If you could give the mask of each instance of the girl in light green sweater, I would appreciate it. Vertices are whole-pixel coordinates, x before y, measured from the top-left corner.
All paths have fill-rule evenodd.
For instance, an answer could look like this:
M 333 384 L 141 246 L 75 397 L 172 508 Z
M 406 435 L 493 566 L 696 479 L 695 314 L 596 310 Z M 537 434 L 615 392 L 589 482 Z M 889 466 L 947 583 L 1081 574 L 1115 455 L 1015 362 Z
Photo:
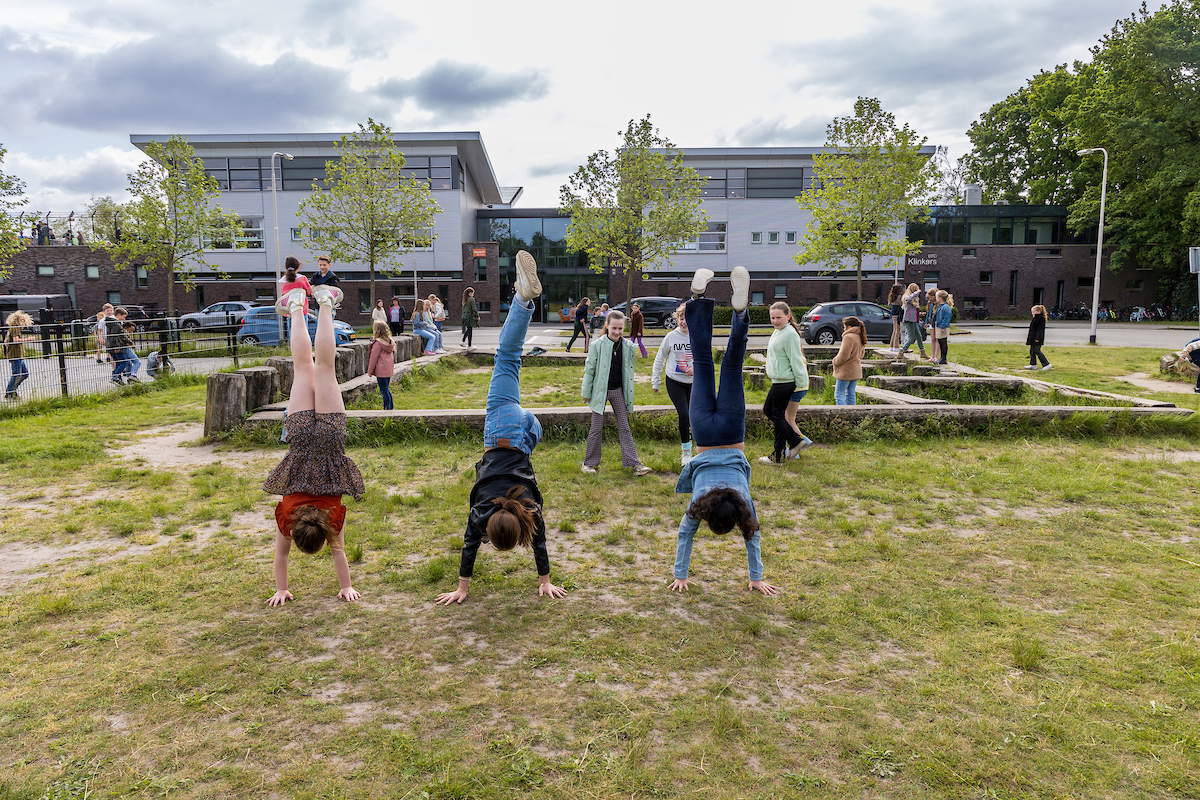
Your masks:
M 766 371 L 772 382 L 763 406 L 763 412 L 773 423 L 775 434 L 773 455 L 759 458 L 762 464 L 781 464 L 812 444 L 812 440 L 802 434 L 795 422 L 795 410 L 807 392 L 809 385 L 808 369 L 803 353 L 799 331 L 788 305 L 783 302 L 776 302 L 770 308 L 770 320 L 775 329 L 768 343 Z

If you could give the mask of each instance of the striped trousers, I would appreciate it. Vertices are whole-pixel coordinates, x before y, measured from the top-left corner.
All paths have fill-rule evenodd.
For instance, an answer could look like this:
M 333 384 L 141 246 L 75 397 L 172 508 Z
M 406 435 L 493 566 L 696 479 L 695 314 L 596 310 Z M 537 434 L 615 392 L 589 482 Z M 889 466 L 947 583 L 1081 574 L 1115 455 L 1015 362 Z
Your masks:
M 622 455 L 622 466 L 632 468 L 640 464 L 629 423 L 627 410 L 624 399 L 623 388 L 608 390 L 606 397 L 608 403 L 612 406 L 616 419 L 619 439 Z M 600 465 L 604 415 L 593 412 L 591 425 L 588 436 L 584 465 L 592 467 Z

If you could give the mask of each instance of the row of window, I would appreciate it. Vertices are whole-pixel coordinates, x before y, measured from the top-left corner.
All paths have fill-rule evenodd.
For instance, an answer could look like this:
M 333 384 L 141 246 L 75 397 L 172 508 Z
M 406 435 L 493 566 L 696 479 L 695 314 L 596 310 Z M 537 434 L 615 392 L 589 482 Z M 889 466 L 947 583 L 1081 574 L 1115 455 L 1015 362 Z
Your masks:
M 431 229 L 420 229 L 411 236 L 404 237 L 404 245 L 411 251 L 421 251 L 428 252 L 433 250 L 435 237 Z M 292 242 L 301 242 L 304 238 L 304 228 L 292 227 L 290 236 Z M 317 230 L 309 228 L 309 237 L 316 236 Z
M 812 168 L 740 168 L 736 169 L 703 169 L 697 170 L 703 181 L 701 192 L 702 198 L 794 198 L 812 187 Z
M 780 244 L 780 231 L 768 231 L 766 240 L 768 244 Z M 784 231 L 784 243 L 793 245 L 797 243 L 797 231 Z M 763 241 L 763 235 L 761 231 L 751 232 L 751 244 L 761 244 Z
M 1053 244 L 1094 241 L 1094 232 L 1073 237 L 1067 232 L 1065 224 L 1066 218 L 1062 216 L 998 217 L 957 217 L 931 217 L 927 222 L 913 222 L 908 225 L 907 236 L 910 241 L 920 240 L 927 244 L 971 244 L 980 245 Z
M 134 269 L 136 280 L 136 284 L 138 288 L 144 288 L 148 287 L 148 271 L 146 267 L 139 266 Z M 100 267 L 97 265 L 84 265 L 85 280 L 100 280 Z M 56 267 L 53 265 L 37 265 L 35 269 L 37 277 L 54 277 Z
M 271 191 L 272 158 L 203 158 L 205 173 L 217 181 L 219 189 L 223 191 Z M 339 161 L 341 156 L 297 156 L 291 160 L 281 159 L 275 165 L 275 188 L 279 190 L 310 191 L 315 181 L 325 189 L 326 163 Z M 400 173 L 401 178 L 412 177 L 429 183 L 431 189 L 453 189 L 451 156 L 409 157 Z M 460 164 L 459 171 L 459 187 L 463 188 L 465 175 Z

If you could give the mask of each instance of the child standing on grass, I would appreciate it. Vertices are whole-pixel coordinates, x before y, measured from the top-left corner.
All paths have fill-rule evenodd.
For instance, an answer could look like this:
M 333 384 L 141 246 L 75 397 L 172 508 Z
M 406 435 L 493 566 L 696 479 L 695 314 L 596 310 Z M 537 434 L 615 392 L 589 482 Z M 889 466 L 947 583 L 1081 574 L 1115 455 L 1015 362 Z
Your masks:
M 703 268 L 696 271 L 691 287 L 693 298 L 685 308 L 693 349 L 693 387 L 690 410 L 698 452 L 682 470 L 675 492 L 691 494 L 691 503 L 680 524 L 671 590 L 682 592 L 689 589 L 688 573 L 694 538 L 702 519 L 717 536 L 739 527 L 745 542 L 751 590 L 768 595 L 778 594 L 778 589 L 763 580 L 760 527 L 749 489 L 751 467 L 745 456 L 745 398 L 742 368 L 748 340 L 749 318 L 747 312 L 750 278 L 746 268 L 737 265 L 731 272 L 733 314 L 730 335 L 722 363 L 720 388 L 716 386 L 712 346 L 713 300 L 702 296 L 714 272 Z
M 533 300 L 542 294 L 535 259 L 524 250 L 517 254 L 516 292 L 497 345 L 486 408 L 483 456 L 476 465 L 476 480 L 471 492 L 471 506 L 464 538 L 457 590 L 437 595 L 435 605 L 461 604 L 466 598 L 476 556 L 481 542 L 488 541 L 496 550 L 507 551 L 519 545 L 532 548 L 539 578 L 538 596 L 565 597 L 566 590 L 551 583 L 544 520 L 542 514 L 543 500 L 529 459 L 542 434 L 541 425 L 533 414 L 520 406 L 520 373 L 522 348 L 534 308 Z
M 796 409 L 809 388 L 808 367 L 803 353 L 799 331 L 788 303 L 780 301 L 770 307 L 770 320 L 774 329 L 767 346 L 766 374 L 772 383 L 764 402 L 762 413 L 773 422 L 775 438 L 772 456 L 760 456 L 759 462 L 765 464 L 782 464 L 812 444 L 812 440 L 800 433 L 794 421 L 795 412 L 788 413 L 794 400 Z
M 4 399 L 15 399 L 18 395 L 17 389 L 29 376 L 29 371 L 24 361 L 24 343 L 30 340 L 34 337 L 24 335 L 24 329 L 33 325 L 32 318 L 26 313 L 19 310 L 7 316 L 4 340 L 5 356 L 9 362 L 11 372 L 9 381 L 6 388 Z
M 653 391 L 659 393 L 664 374 L 668 394 L 677 412 L 679 433 L 681 442 L 681 465 L 685 467 L 692 457 L 692 438 L 689 414 L 693 371 L 691 346 L 688 327 L 684 314 L 685 305 L 681 305 L 673 314 L 678 326 L 664 337 L 653 365 L 651 382 Z
M 1036 371 L 1039 360 L 1042 370 L 1049 370 L 1051 366 L 1041 349 L 1044 344 L 1047 316 L 1045 306 L 1039 304 L 1031 308 L 1031 321 L 1027 335 L 1026 343 L 1030 349 L 1030 363 L 1024 369 Z
M 856 384 L 862 377 L 862 359 L 867 341 L 865 326 L 857 317 L 849 316 L 843 319 L 843 332 L 842 343 L 839 351 L 832 360 L 833 372 L 836 381 L 835 388 L 835 405 L 856 405 Z
M 275 509 L 276 525 L 274 568 L 276 591 L 267 604 L 279 607 L 294 597 L 288 589 L 288 559 L 292 541 L 304 553 L 317 554 L 327 542 L 330 546 L 340 587 L 338 598 L 356 602 L 361 596 L 353 587 L 344 549 L 343 529 L 346 510 L 340 496 L 348 494 L 359 500 L 364 496 L 364 483 L 358 468 L 344 453 L 347 434 L 347 418 L 335 370 L 336 347 L 332 313 L 343 297 L 340 288 L 323 284 L 312 293 L 318 305 L 315 356 L 304 313 L 305 292 L 297 287 L 276 302 L 277 311 L 290 317 L 290 342 L 295 371 L 286 424 L 290 451 L 264 481 L 264 491 L 284 496 Z
M 942 365 L 947 365 L 949 336 L 953 310 L 953 297 L 945 290 L 939 290 L 936 295 L 937 306 L 933 316 L 933 327 L 934 341 L 937 347 L 938 363 Z
M 368 374 L 377 378 L 384 410 L 393 410 L 393 398 L 390 388 L 390 382 L 394 372 L 394 345 L 387 322 L 377 321 L 373 325 L 373 340 L 370 347 L 368 365 Z
M 598 339 L 589 351 L 583 376 L 581 394 L 593 414 L 581 471 L 586 474 L 595 474 L 602 458 L 602 442 L 605 406 L 611 403 L 616 419 L 623 466 L 631 468 L 638 477 L 651 473 L 651 469 L 640 462 L 628 419 L 628 412 L 633 409 L 635 359 L 632 343 L 624 339 L 625 315 L 617 310 L 611 310 L 606 320 L 606 335 Z

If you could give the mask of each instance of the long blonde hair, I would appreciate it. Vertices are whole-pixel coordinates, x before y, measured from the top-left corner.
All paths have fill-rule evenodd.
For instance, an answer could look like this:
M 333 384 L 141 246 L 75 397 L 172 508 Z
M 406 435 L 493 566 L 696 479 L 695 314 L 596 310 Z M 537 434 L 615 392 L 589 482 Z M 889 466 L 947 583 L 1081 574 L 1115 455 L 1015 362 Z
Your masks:
M 389 325 L 385 322 L 376 320 L 373 324 L 372 328 L 373 338 L 391 344 L 392 340 L 390 333 Z
M 6 340 L 10 342 L 15 341 L 17 333 L 21 329 L 32 325 L 33 321 L 29 314 L 23 311 L 16 311 L 8 316 L 5 323 L 8 327 L 6 334 Z

